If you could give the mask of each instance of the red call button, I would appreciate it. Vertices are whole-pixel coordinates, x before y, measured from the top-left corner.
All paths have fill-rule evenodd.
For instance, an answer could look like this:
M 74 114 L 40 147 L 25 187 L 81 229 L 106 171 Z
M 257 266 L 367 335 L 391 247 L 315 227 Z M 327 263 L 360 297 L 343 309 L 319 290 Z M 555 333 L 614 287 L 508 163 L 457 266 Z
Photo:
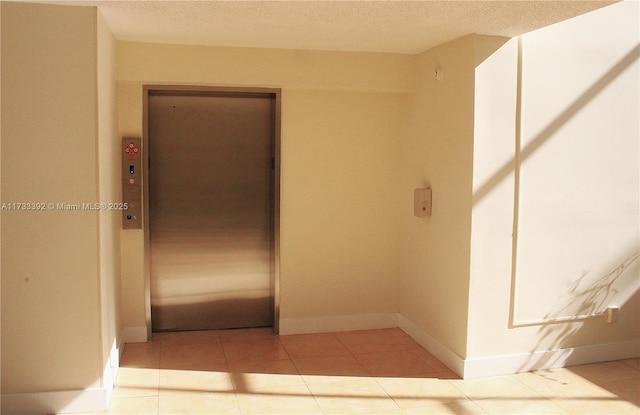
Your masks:
M 125 147 L 124 152 L 131 158 L 132 158 L 136 157 L 139 152 L 139 147 L 133 142 L 129 142 Z

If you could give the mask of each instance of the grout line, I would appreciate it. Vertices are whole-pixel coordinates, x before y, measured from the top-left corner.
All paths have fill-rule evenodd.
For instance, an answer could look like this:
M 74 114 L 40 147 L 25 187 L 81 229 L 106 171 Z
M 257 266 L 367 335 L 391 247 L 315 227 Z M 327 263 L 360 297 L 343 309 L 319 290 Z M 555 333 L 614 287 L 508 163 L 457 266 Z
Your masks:
M 357 359 L 357 356 L 369 353 L 377 353 L 379 352 L 356 353 L 349 349 L 345 344 L 333 331 L 331 334 L 334 339 L 346 349 L 347 354 L 343 355 L 338 355 L 320 356 L 320 358 L 325 357 L 330 357 L 349 356 L 357 362 L 368 376 L 358 376 L 362 380 L 373 380 L 379 388 L 382 388 L 386 397 L 381 394 L 380 397 L 386 399 L 390 399 L 402 412 L 406 412 L 396 401 L 382 384 L 378 378 L 383 378 L 386 376 L 373 376 L 369 370 Z M 519 393 L 496 396 L 478 397 L 473 399 L 460 388 L 456 385 L 461 383 L 452 379 L 441 378 L 435 373 L 429 376 L 445 382 L 457 389 L 465 398 L 465 400 L 460 399 L 450 402 L 453 403 L 470 402 L 481 411 L 487 412 L 477 403 L 490 399 L 498 400 L 503 399 L 507 400 L 511 397 L 522 398 Z M 144 361 L 147 352 L 154 353 L 158 353 L 157 360 L 157 367 L 151 368 L 157 370 L 156 407 L 156 415 L 161 414 L 160 401 L 160 392 L 162 388 L 161 381 L 162 352 L 165 346 L 171 346 L 171 343 L 162 342 L 162 338 L 158 340 L 159 346 L 157 351 L 153 348 L 149 350 L 142 348 L 144 352 L 142 359 Z M 285 345 L 279 337 L 275 336 L 278 340 L 278 344 L 285 350 L 287 359 L 278 359 L 278 361 L 288 361 L 295 369 L 296 375 L 300 377 L 302 381 L 299 385 L 304 385 L 306 390 L 321 411 L 323 410 L 318 401 L 318 396 L 323 396 L 321 394 L 317 396 L 313 393 L 309 383 L 304 377 Z M 518 376 L 512 374 L 507 376 L 513 380 L 516 380 L 519 385 L 525 387 L 526 395 L 535 399 L 549 403 L 566 412 L 566 409 L 552 400 L 545 391 L 539 391 L 523 382 Z M 224 357 L 224 363 L 231 378 L 233 393 L 236 398 L 236 402 L 238 410 L 237 414 L 243 414 L 245 413 L 239 405 L 237 398 L 238 391 L 236 385 L 235 379 L 231 376 L 231 372 L 228 359 L 221 341 L 221 337 L 218 335 L 217 340 L 220 344 Z M 428 363 L 423 357 L 416 352 L 416 348 L 409 345 L 405 344 L 402 350 L 390 350 L 389 353 L 395 353 L 408 351 L 418 356 L 424 361 Z M 640 369 L 631 365 L 639 359 L 620 359 L 618 362 L 640 374 Z M 619 397 L 620 401 L 628 402 L 635 405 L 633 402 Z M 257 338 L 251 340 L 252 343 L 261 341 Z M 357 381 L 352 376 L 344 375 L 352 380 Z M 206 344 L 214 344 L 216 343 L 207 341 Z M 396 336 L 397 342 L 402 340 Z M 294 375 L 294 373 L 286 373 L 286 375 Z M 123 354 L 127 354 L 126 347 Z M 446 372 L 437 372 L 440 373 L 448 373 Z M 102 412 L 106 414 L 110 412 Z M 253 393 L 249 390 L 248 393 Z

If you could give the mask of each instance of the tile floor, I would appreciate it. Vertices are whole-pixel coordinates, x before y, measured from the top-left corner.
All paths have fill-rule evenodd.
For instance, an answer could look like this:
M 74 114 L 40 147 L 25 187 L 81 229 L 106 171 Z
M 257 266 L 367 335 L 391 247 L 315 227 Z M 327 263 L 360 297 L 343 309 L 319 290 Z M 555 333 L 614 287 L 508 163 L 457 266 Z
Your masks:
M 632 414 L 640 414 L 640 358 L 479 379 L 462 380 L 401 330 L 397 328 L 307 335 L 274 336 L 271 329 L 251 329 L 154 334 L 152 342 L 126 345 L 109 411 L 100 414 L 306 414 Z

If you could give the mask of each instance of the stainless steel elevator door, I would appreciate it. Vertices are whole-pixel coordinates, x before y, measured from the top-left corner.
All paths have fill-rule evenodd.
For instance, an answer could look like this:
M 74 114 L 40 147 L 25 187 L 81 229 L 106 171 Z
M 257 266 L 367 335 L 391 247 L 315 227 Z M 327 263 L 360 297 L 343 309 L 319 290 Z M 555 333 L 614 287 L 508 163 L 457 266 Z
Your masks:
M 191 93 L 150 91 L 148 99 L 149 214 L 150 279 L 152 327 L 154 331 L 210 329 L 273 326 L 273 298 L 271 285 L 273 234 L 272 218 L 273 192 L 272 147 L 273 143 L 273 101 L 269 96 Z

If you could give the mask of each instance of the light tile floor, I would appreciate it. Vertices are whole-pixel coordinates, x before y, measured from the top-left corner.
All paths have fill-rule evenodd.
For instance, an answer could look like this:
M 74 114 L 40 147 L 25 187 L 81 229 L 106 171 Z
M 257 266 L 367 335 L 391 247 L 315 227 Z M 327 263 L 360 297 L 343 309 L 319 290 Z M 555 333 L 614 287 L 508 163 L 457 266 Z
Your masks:
M 201 414 L 416 414 L 640 414 L 640 358 L 478 379 L 462 380 L 400 329 L 389 329 L 302 335 L 274 336 L 271 329 L 250 329 L 170 333 L 155 333 L 152 342 L 126 345 L 109 411 L 100 414 Z

